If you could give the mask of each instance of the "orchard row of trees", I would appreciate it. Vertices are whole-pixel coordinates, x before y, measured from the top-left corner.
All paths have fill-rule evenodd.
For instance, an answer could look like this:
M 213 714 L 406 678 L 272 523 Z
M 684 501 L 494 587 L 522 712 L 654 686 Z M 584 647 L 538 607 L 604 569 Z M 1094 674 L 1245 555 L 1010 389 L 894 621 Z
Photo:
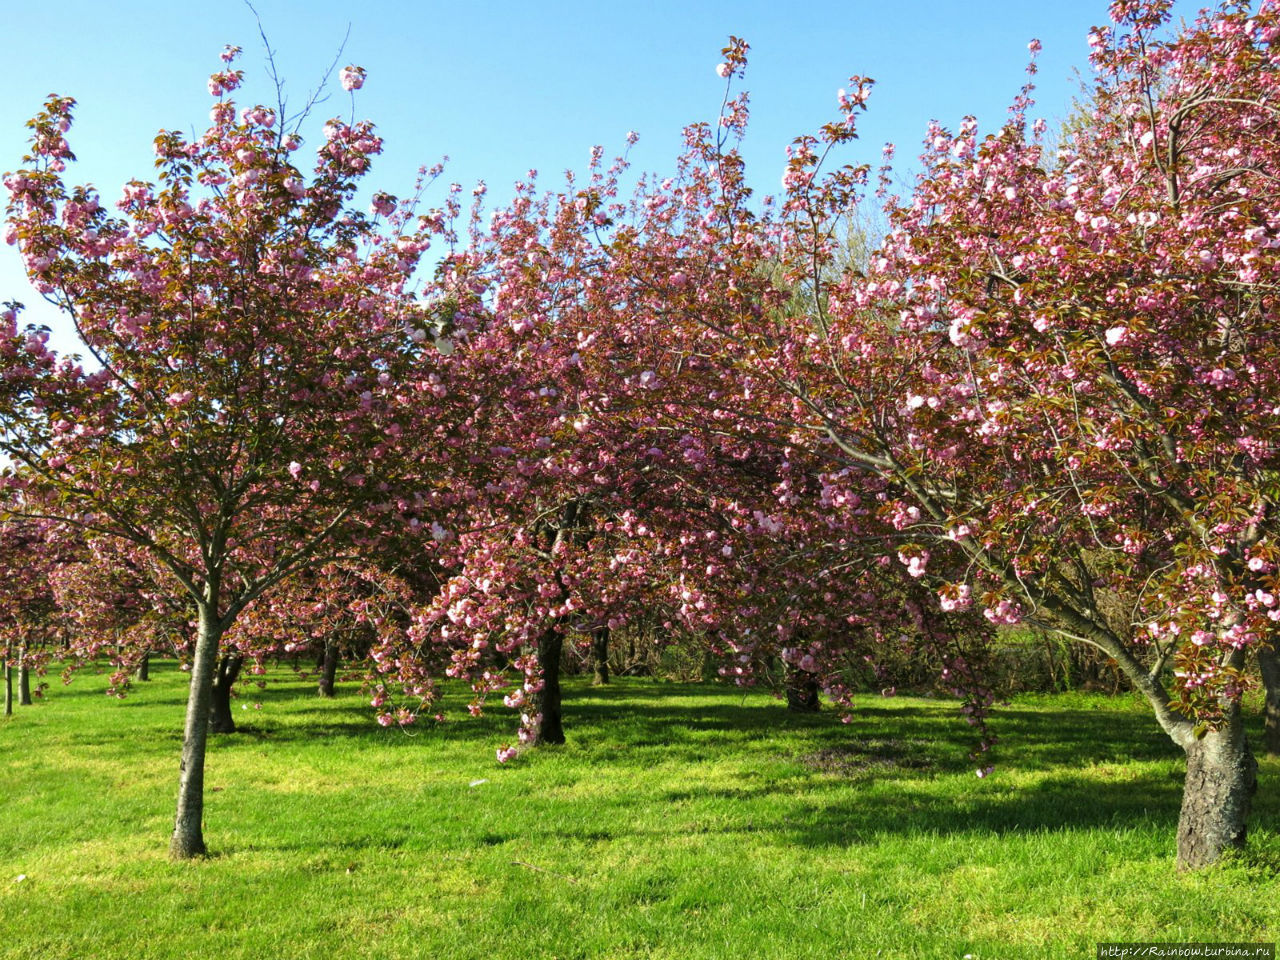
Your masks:
M 1051 153 L 1040 121 L 1029 125 L 1030 79 L 996 134 L 931 126 L 911 194 L 893 195 L 888 167 L 833 166 L 865 107 L 873 82 L 854 76 L 831 123 L 790 146 L 781 196 L 757 204 L 736 145 L 747 125 L 746 43 L 733 39 L 718 70 L 727 88 L 718 122 L 690 126 L 676 168 L 623 194 L 626 165 L 597 151 L 585 175 L 544 193 L 531 177 L 488 219 L 452 185 L 441 207 L 427 209 L 435 168 L 404 198 L 377 192 L 367 213 L 353 199 L 383 143 L 367 121 L 330 119 L 305 171 L 301 115 L 231 101 L 243 78 L 231 48 L 211 80 L 212 124 L 203 135 L 159 134 L 155 182 L 131 181 L 113 210 L 92 187 L 66 185 L 73 100 L 53 96 L 32 123 L 31 151 L 8 185 L 7 231 L 37 288 L 75 324 L 86 359 L 57 356 L 9 303 L 0 351 L 0 445 L 11 462 L 4 476 L 5 635 L 36 658 L 51 621 L 75 618 L 73 659 L 113 651 L 123 684 L 151 649 L 177 648 L 192 672 L 172 856 L 202 855 L 203 765 L 208 733 L 241 670 L 315 645 L 363 661 L 379 723 L 404 724 L 435 715 L 444 678 L 469 682 L 477 712 L 493 693 L 521 714 L 518 742 L 498 751 L 504 762 L 532 744 L 562 742 L 559 669 L 566 635 L 607 645 L 610 632 L 643 622 L 694 640 L 741 683 L 765 663 L 785 663 L 797 703 L 818 689 L 848 705 L 853 667 L 906 651 L 929 654 L 988 749 L 983 651 L 994 629 L 1023 622 L 1103 652 L 1149 702 L 1156 722 L 1188 756 L 1178 863 L 1195 869 L 1243 842 L 1256 773 L 1239 706 L 1255 657 L 1270 678 L 1279 601 L 1280 349 L 1274 322 L 1280 273 L 1280 5 L 1231 3 L 1172 36 L 1164 0 L 1116 0 L 1111 24 L 1090 33 L 1094 77 L 1084 114 Z M 843 225 L 873 201 L 884 209 L 886 236 L 873 253 L 851 258 Z M 353 97 L 365 74 L 352 66 L 340 78 Z

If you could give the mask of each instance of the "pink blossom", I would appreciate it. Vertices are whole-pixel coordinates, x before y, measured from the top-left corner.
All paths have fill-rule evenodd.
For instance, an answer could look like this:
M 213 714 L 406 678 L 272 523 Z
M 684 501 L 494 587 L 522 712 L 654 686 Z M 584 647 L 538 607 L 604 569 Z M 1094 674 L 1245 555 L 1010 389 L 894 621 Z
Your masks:
M 923 576 L 926 571 L 926 567 L 930 557 L 929 550 L 920 550 L 912 553 L 898 552 L 898 559 L 906 565 L 908 574 L 912 577 L 917 579 Z
M 348 65 L 341 70 L 339 76 L 342 87 L 348 91 L 353 91 L 359 89 L 363 86 L 367 74 L 364 68 L 353 65 Z
M 966 584 L 960 584 L 952 588 L 944 588 L 939 595 L 939 606 L 945 612 L 954 612 L 966 610 L 971 606 L 971 587 Z
M 1022 612 L 1019 606 L 1007 599 L 1002 598 L 994 606 L 983 609 L 984 616 L 990 621 L 998 625 L 1016 625 L 1022 621 Z

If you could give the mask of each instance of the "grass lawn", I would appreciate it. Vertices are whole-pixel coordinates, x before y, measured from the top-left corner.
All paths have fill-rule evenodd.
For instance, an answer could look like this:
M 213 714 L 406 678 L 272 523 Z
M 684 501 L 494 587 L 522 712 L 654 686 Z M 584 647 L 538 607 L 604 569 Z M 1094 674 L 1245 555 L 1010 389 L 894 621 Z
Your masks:
M 1280 761 L 1262 760 L 1249 854 L 1194 876 L 1174 873 L 1174 835 L 1182 781 L 1181 758 L 1138 701 L 1079 695 L 1025 698 L 998 713 L 993 726 L 1002 737 L 995 774 L 980 781 L 966 757 L 971 735 L 951 703 L 909 698 L 866 698 L 850 726 L 832 715 L 791 716 L 773 699 L 728 688 L 625 679 L 603 689 L 567 682 L 566 747 L 544 749 L 499 768 L 493 751 L 513 735 L 509 710 L 405 733 L 379 728 L 354 688 L 326 703 L 287 670 L 235 706 L 242 733 L 212 737 L 206 780 L 206 861 L 168 862 L 186 675 L 161 662 L 123 703 L 104 697 L 105 677 L 86 674 L 0 724 L 0 956 L 41 958 L 514 958 L 654 958 L 1093 957 L 1095 941 L 1276 941 L 1280 933 Z

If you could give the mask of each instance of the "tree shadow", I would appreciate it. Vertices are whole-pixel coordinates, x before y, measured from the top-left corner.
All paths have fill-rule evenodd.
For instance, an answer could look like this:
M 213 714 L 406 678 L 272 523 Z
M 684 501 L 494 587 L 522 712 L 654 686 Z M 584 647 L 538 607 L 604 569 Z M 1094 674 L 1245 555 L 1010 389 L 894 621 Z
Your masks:
M 1000 789 L 997 784 L 976 786 L 971 793 L 942 796 L 900 779 L 890 791 L 857 791 L 838 800 L 819 803 L 802 802 L 795 814 L 778 828 L 789 841 L 813 847 L 847 847 L 870 843 L 885 835 L 1025 834 L 1046 831 L 1064 831 L 1106 828 L 1127 829 L 1154 824 L 1170 830 L 1176 822 L 1181 803 L 1182 777 L 1156 774 L 1109 783 L 1073 774 L 1058 774 L 1012 789 Z
M 809 753 L 837 749 L 869 737 L 891 737 L 912 745 L 914 753 L 933 747 L 928 768 L 951 770 L 974 766 L 968 755 L 979 735 L 962 721 L 958 701 L 901 699 L 856 702 L 849 723 L 840 723 L 840 714 L 829 706 L 814 714 L 789 712 L 783 703 L 740 700 L 721 685 L 638 682 L 598 687 L 572 679 L 566 683 L 564 714 L 569 744 L 593 753 L 619 753 L 598 749 L 607 745 L 626 747 L 624 753 L 660 749 L 675 751 L 671 759 L 697 760 L 709 742 L 732 741 L 754 752 L 767 751 L 777 740 L 802 741 Z M 1020 769 L 1038 770 L 1110 762 L 1164 760 L 1181 755 L 1148 714 L 1135 710 L 1055 709 L 1013 706 L 994 710 L 988 726 L 999 740 L 998 762 L 1014 761 Z M 374 710 L 362 699 L 347 696 L 329 700 L 312 696 L 312 705 L 299 710 L 296 686 L 291 690 L 283 686 L 255 692 L 253 697 L 268 706 L 289 702 L 291 713 L 278 723 L 254 713 L 242 728 L 258 737 L 289 741 L 305 739 L 385 740 L 389 731 L 376 725 Z M 492 703 L 480 718 L 467 716 L 461 706 L 463 699 L 455 694 L 446 698 L 448 720 L 442 724 L 424 716 L 411 729 L 420 744 L 485 743 L 514 736 L 515 713 Z
M 510 803 L 514 789 L 526 814 L 518 831 L 495 827 L 492 817 L 459 815 L 449 842 L 462 850 L 476 850 L 527 841 L 596 844 L 697 835 L 768 834 L 779 843 L 817 848 L 849 848 L 876 843 L 885 837 L 1007 835 L 1098 830 L 1172 833 L 1179 814 L 1184 769 L 1179 752 L 1148 714 L 1136 709 L 1054 709 L 1050 703 L 997 710 L 991 725 L 1003 739 L 995 775 L 982 781 L 972 776 L 974 732 L 954 715 L 956 702 L 904 700 L 859 702 L 851 724 L 842 724 L 832 709 L 815 715 L 789 713 L 782 703 L 739 702 L 715 686 L 662 684 L 651 694 L 640 684 L 604 689 L 570 681 L 565 704 L 568 746 L 532 752 L 500 776 L 506 780 L 500 803 Z M 241 741 L 323 739 L 343 750 L 361 741 L 380 748 L 389 743 L 427 751 L 452 744 L 486 754 L 495 740 L 513 739 L 514 718 L 505 710 L 424 728 L 414 739 L 399 736 L 374 724 L 367 702 L 349 698 L 321 702 L 275 727 L 247 728 Z M 625 788 L 615 794 L 573 792 L 582 765 L 641 772 L 676 763 L 689 765 L 667 789 Z M 341 839 L 342 850 L 389 849 L 419 844 L 413 832 L 375 829 Z M 1251 826 L 1271 826 L 1280 818 L 1280 793 L 1265 782 L 1255 799 Z M 720 760 L 734 752 L 736 767 L 719 764 L 715 780 L 698 781 L 698 765 L 713 750 Z M 670 811 L 656 822 L 626 815 L 632 804 L 656 804 Z M 1277 769 L 1273 761 L 1264 766 L 1264 779 Z M 218 749 L 233 747 L 235 737 L 226 737 Z

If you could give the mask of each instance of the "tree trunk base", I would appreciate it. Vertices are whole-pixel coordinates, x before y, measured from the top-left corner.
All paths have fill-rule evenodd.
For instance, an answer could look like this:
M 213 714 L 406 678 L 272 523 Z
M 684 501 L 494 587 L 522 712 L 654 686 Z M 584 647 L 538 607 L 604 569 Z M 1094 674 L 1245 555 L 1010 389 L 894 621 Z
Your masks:
M 335 694 L 336 671 L 339 659 L 337 644 L 331 641 L 326 641 L 321 666 L 321 674 L 317 689 L 318 695 L 325 698 L 332 698 Z
M 18 678 L 18 702 L 20 706 L 31 706 L 33 702 L 31 690 L 30 675 L 30 670 L 24 663 L 19 667 Z
M 1244 847 L 1247 834 L 1247 820 L 1256 786 L 1257 764 L 1245 738 L 1238 713 L 1224 729 L 1211 731 L 1187 749 L 1187 770 L 1178 833 L 1178 868 L 1183 871 L 1200 869 L 1217 861 L 1228 849 Z
M 201 835 L 193 839 L 181 839 L 175 834 L 169 845 L 169 858 L 176 861 L 198 859 L 208 857 L 208 851 Z
M 209 721 L 211 733 L 234 733 L 237 729 L 231 707 L 231 694 L 232 688 L 237 679 L 243 664 L 243 657 L 236 655 L 229 655 L 221 658 L 217 664 L 211 694 Z
M 601 627 L 593 630 L 591 647 L 593 670 L 593 683 L 598 686 L 610 683 L 610 674 L 608 658 L 609 649 L 610 631 L 609 627 Z
M 812 713 L 820 711 L 819 685 L 817 679 L 812 673 L 794 668 L 788 667 L 785 682 L 785 690 L 788 710 L 792 712 Z
M 539 638 L 537 646 L 538 657 L 543 673 L 543 689 L 533 696 L 533 707 L 542 716 L 537 732 L 531 742 L 531 746 L 558 745 L 566 742 L 563 726 L 560 672 L 563 637 L 557 624 L 547 629 Z

